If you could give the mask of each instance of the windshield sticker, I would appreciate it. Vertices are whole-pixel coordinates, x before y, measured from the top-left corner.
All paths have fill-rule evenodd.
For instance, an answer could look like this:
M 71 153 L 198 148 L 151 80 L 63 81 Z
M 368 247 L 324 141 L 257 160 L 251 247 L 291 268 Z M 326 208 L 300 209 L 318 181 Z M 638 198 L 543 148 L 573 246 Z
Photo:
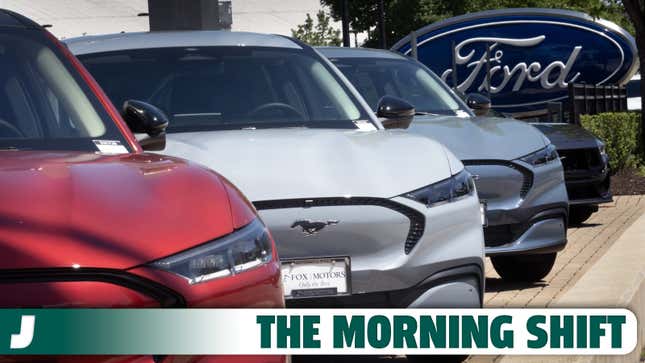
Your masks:
M 376 128 L 372 123 L 367 121 L 360 120 L 354 122 L 358 129 L 362 131 L 372 131 L 376 130 Z
M 100 153 L 109 154 L 118 154 L 129 153 L 126 147 L 122 145 L 120 141 L 116 140 L 93 140 L 93 141 Z

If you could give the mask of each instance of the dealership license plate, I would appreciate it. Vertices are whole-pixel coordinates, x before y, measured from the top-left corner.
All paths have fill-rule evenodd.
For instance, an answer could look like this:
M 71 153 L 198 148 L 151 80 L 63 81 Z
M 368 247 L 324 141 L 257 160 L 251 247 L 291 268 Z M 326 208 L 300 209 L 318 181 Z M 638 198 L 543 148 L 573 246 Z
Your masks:
M 343 257 L 341 258 L 332 258 L 283 261 L 281 269 L 285 297 L 290 298 L 329 296 L 348 294 L 350 292 L 349 273 L 349 258 Z

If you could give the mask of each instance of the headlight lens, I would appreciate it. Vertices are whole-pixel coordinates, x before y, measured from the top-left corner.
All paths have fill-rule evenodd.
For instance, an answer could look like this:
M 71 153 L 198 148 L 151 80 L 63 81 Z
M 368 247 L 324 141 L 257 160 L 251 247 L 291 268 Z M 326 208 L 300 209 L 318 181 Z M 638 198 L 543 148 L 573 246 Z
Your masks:
M 152 267 L 177 274 L 187 279 L 190 284 L 194 284 L 232 275 L 253 269 L 269 262 L 272 257 L 272 240 L 266 228 L 259 219 L 255 220 L 243 228 L 228 235 L 200 246 L 151 263 Z
M 475 189 L 474 182 L 469 172 L 465 170 L 449 178 L 417 190 L 404 194 L 404 197 L 417 201 L 424 204 L 429 207 L 455 201 L 472 194 Z
M 558 154 L 556 148 L 553 144 L 549 144 L 548 146 L 535 152 L 520 158 L 520 160 L 535 166 L 539 166 L 544 165 L 558 159 Z
M 599 152 L 601 156 L 606 157 L 607 155 L 606 151 L 606 147 L 605 144 L 600 144 L 598 148 L 599 148 Z

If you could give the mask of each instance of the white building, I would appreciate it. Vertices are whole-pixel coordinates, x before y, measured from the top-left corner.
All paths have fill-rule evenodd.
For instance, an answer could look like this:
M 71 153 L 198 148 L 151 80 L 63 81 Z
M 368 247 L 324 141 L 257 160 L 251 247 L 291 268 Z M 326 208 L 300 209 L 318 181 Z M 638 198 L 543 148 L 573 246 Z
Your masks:
M 50 32 L 61 38 L 98 34 L 122 32 L 149 31 L 148 17 L 136 15 L 148 12 L 148 0 L 0 0 L 0 8 L 5 8 L 22 14 L 41 24 L 51 24 Z M 232 30 L 245 31 L 291 35 L 291 29 L 304 22 L 307 12 L 315 19 L 315 14 L 322 8 L 319 0 L 232 0 L 233 20 Z M 340 23 L 333 24 L 340 30 Z

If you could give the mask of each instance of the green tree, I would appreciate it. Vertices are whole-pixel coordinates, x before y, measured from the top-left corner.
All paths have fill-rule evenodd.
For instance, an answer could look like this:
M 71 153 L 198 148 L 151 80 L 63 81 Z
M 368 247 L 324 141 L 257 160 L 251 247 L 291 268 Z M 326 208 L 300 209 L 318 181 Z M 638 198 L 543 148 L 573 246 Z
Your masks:
M 486 10 L 505 8 L 532 7 L 570 9 L 588 13 L 595 17 L 604 18 L 615 22 L 631 31 L 633 27 L 626 16 L 621 0 L 385 0 L 386 43 L 390 46 L 409 33 L 431 23 L 448 18 L 468 13 Z M 364 46 L 374 47 L 379 45 L 379 35 L 377 29 L 378 11 L 377 0 L 348 0 L 350 27 L 353 31 L 368 32 L 368 38 Z M 342 0 L 321 0 L 321 4 L 329 7 L 333 18 L 338 21 L 341 17 Z
M 298 25 L 296 29 L 291 29 L 292 36 L 300 40 L 313 46 L 338 46 L 341 44 L 340 31 L 330 26 L 331 17 L 322 10 L 321 10 L 316 14 L 317 20 L 317 24 L 314 24 L 314 21 L 308 12 L 304 24 Z
M 645 65 L 645 2 L 642 0 L 623 0 L 622 2 L 629 17 L 634 26 L 635 31 L 634 32 L 638 50 L 640 63 L 641 65 Z M 640 144 L 641 150 L 641 155 L 645 161 L 645 81 L 640 81 L 641 100 Z M 617 2 L 621 0 L 613 0 Z

